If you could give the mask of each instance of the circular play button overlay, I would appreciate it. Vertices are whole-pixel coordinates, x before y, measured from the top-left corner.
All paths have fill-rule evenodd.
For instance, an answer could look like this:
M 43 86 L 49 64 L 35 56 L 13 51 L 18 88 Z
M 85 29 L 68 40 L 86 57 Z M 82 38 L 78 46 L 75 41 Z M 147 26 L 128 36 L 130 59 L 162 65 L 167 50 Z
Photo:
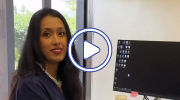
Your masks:
M 84 72 L 95 72 L 100 70 L 106 66 L 109 62 L 111 58 L 112 54 L 112 45 L 110 40 L 108 36 L 102 31 L 98 29 L 94 28 L 87 28 L 83 29 L 75 33 L 72 37 L 69 43 L 68 48 L 68 55 L 70 60 L 75 67 Z M 72 51 L 72 47 L 73 43 L 79 35 L 84 34 L 82 33 L 86 33 L 87 32 L 93 32 L 97 34 L 98 34 L 104 38 L 107 44 L 108 48 L 108 53 L 106 58 L 104 62 L 98 66 L 93 68 L 86 68 L 78 64 L 73 57 Z M 99 47 L 90 42 L 85 40 L 83 44 L 83 56 L 85 60 L 86 60 L 99 53 L 102 50 Z M 89 33 L 87 34 L 91 34 L 93 33 Z

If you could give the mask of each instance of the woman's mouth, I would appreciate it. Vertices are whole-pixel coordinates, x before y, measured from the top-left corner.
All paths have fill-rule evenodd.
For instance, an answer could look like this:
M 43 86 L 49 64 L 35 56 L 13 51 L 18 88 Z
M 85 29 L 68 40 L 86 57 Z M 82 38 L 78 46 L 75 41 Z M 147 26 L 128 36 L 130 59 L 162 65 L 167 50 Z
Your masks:
M 61 54 L 62 53 L 62 49 L 60 48 L 56 49 L 58 48 L 54 49 L 51 50 L 51 51 L 56 54 Z

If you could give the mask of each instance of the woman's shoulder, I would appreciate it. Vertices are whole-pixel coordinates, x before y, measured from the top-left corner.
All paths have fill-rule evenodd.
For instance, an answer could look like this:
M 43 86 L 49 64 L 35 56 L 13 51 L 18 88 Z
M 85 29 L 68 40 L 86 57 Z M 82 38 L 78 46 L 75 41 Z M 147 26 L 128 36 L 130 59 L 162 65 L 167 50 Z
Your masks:
M 29 73 L 22 75 L 20 79 L 21 82 L 32 81 L 40 81 L 41 80 L 40 75 L 36 75 Z
M 47 96 L 47 92 L 45 88 L 44 89 L 45 84 L 44 86 L 43 82 L 39 76 L 31 75 L 27 75 L 29 76 L 25 76 L 21 77 L 21 78 L 18 83 L 17 86 L 17 100 L 31 100 L 35 98 L 33 97 L 37 97 L 34 99 L 43 100 L 49 100 Z
M 19 82 L 19 84 L 28 83 L 32 83 L 37 84 L 38 83 L 42 83 L 43 78 L 42 80 L 43 75 L 42 71 L 36 71 L 38 72 L 34 71 L 36 72 L 28 72 L 20 77 L 18 84 Z
M 23 75 L 20 79 L 18 83 L 18 88 L 21 89 L 23 87 L 33 86 L 37 86 L 41 87 L 43 83 L 42 80 L 43 79 L 39 76 L 41 75 L 35 75 L 25 74 L 27 75 Z

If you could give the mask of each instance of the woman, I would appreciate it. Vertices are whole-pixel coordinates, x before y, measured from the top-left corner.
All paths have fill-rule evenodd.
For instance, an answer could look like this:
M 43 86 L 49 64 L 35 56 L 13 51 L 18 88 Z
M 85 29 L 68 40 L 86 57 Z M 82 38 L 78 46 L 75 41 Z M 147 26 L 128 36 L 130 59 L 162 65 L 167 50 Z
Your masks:
M 12 85 L 12 91 L 10 95 L 10 100 L 82 100 L 82 86 L 79 79 L 79 70 L 73 65 L 68 57 L 67 51 L 68 45 L 69 40 L 70 42 L 71 35 L 69 27 L 65 19 L 58 11 L 48 8 L 43 8 L 35 13 L 31 18 L 25 42 L 19 62 L 17 70 L 13 78 Z M 77 56 L 74 44 L 72 48 L 73 57 L 79 62 Z

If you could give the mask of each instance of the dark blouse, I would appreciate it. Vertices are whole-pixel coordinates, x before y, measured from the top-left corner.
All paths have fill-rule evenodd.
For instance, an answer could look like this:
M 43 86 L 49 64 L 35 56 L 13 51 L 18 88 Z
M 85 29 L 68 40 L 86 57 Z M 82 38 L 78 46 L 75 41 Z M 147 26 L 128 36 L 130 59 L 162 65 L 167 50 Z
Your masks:
M 65 99 L 62 94 L 60 90 L 56 84 L 55 84 L 53 80 L 48 77 L 50 76 L 48 76 L 42 71 L 39 75 L 35 76 L 30 76 L 22 77 L 19 82 L 17 88 L 15 100 L 65 100 Z

